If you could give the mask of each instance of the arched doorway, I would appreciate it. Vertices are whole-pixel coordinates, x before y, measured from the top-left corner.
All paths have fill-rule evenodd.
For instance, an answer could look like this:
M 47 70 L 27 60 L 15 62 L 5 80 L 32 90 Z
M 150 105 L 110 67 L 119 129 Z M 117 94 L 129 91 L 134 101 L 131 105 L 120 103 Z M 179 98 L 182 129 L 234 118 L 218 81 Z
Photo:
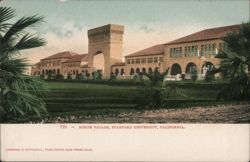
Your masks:
M 140 73 L 140 69 L 138 68 L 136 68 L 136 72 L 137 74 Z
M 134 75 L 134 69 L 132 67 L 130 70 L 130 75 Z
M 181 74 L 182 73 L 181 66 L 177 63 L 176 63 L 172 65 L 171 69 L 171 73 L 169 74 L 174 75 Z
M 151 67 L 148 68 L 148 73 L 151 74 L 153 72 Z
M 195 64 L 191 62 L 192 63 L 188 63 L 186 67 L 186 73 L 189 74 L 194 72 L 198 69 L 197 68 L 196 64 Z
M 101 70 L 103 74 L 107 76 L 111 74 L 111 66 L 115 64 L 116 63 L 122 62 L 122 48 L 123 40 L 124 26 L 120 25 L 110 24 L 103 26 L 99 27 L 88 30 L 88 44 L 89 42 L 88 49 L 88 65 L 90 73 L 91 73 L 98 70 L 97 69 Z M 95 63 L 99 60 L 98 57 L 102 57 L 102 62 L 103 63 L 99 65 Z M 103 53 L 102 56 L 96 52 L 98 51 L 102 53 Z
M 101 51 L 97 51 L 93 59 L 93 71 L 97 71 L 101 73 L 105 72 L 104 71 L 104 67 L 105 69 L 104 65 L 105 65 L 104 55 Z
M 123 67 L 120 72 L 121 75 L 125 75 L 123 74 L 125 73 Z
M 210 62 L 205 62 L 202 67 L 201 72 L 203 74 L 204 74 L 209 71 L 210 71 L 215 68 L 213 64 Z
M 142 68 L 142 73 L 146 74 L 144 73 L 146 73 L 146 68 Z
M 118 75 L 119 73 L 119 69 L 116 68 L 115 71 L 115 75 Z

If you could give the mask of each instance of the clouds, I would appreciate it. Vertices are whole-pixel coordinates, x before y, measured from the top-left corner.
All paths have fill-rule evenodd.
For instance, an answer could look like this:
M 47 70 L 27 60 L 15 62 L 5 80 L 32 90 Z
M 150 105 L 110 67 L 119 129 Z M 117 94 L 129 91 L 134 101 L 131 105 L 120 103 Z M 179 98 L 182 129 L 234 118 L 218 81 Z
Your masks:
M 37 30 L 39 35 L 47 40 L 47 46 L 21 52 L 30 58 L 32 63 L 38 62 L 42 58 L 61 51 L 71 50 L 80 53 L 84 53 L 88 51 L 88 47 L 87 30 L 93 28 L 110 23 L 125 25 L 123 49 L 123 55 L 124 55 L 158 44 L 167 42 L 203 29 L 219 26 L 236 24 L 248 19 L 247 12 L 248 14 L 248 1 L 227 2 L 213 1 L 204 2 L 194 1 L 190 2 L 160 1 L 148 1 L 144 3 L 137 1 L 96 1 L 64 0 L 44 1 L 36 0 L 20 2 L 19 0 L 5 1 L 8 5 L 18 9 L 18 14 L 23 15 L 33 15 L 38 13 L 45 17 L 45 23 L 41 24 Z
M 39 60 L 43 58 L 59 52 L 70 50 L 81 54 L 88 52 L 88 42 L 87 31 L 91 28 L 86 26 L 82 26 L 78 23 L 74 21 L 69 21 L 61 26 L 56 24 L 48 26 L 44 30 L 41 36 L 47 40 L 47 45 L 43 47 L 37 48 L 30 50 L 23 51 L 23 56 L 28 57 L 31 61 L 29 62 L 34 63 L 39 62 Z M 125 25 L 125 29 L 123 43 L 123 56 L 124 56 L 142 49 L 158 44 L 162 44 L 185 35 L 190 34 L 204 28 L 205 27 L 190 24 L 186 26 L 186 30 L 182 32 L 181 27 L 172 27 L 165 25 Z
M 80 29 L 78 28 L 80 27 L 76 27 L 75 22 L 71 21 L 66 23 L 62 26 L 61 27 L 51 26 L 47 28 L 45 33 L 41 35 L 47 42 L 46 46 L 33 49 L 29 50 L 22 51 L 23 56 L 29 58 L 31 63 L 35 63 L 40 61 L 39 60 L 45 57 L 49 56 L 58 52 L 66 51 L 68 50 L 76 52 L 81 54 L 82 53 L 87 53 L 87 43 L 88 45 L 87 32 L 86 34 L 87 29 L 84 28 Z

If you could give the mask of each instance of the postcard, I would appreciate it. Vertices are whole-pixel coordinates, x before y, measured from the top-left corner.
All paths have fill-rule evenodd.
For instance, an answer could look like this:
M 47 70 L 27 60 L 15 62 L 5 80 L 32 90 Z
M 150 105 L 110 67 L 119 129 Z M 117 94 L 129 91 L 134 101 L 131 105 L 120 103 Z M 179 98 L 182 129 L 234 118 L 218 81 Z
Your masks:
M 250 115 L 250 0 L 222 0 L 191 0 L 187 1 L 159 0 L 92 0 L 0 0 L 0 142 L 0 161 L 8 162 L 13 161 L 222 161 L 249 161 Z

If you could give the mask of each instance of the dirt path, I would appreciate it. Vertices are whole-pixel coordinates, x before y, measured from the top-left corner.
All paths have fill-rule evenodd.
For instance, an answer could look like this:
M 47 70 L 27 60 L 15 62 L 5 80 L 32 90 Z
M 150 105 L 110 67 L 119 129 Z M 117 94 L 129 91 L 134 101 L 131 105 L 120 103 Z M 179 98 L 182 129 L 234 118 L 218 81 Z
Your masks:
M 50 119 L 45 120 L 42 122 L 49 123 L 66 123 L 70 122 L 76 123 L 74 122 L 81 123 L 250 123 L 250 104 L 243 104 L 239 105 L 233 105 L 206 107 L 197 107 L 181 109 L 166 109 L 147 111 L 134 113 L 124 114 L 120 114 L 116 116 L 107 115 L 103 116 L 79 116 L 57 117 Z

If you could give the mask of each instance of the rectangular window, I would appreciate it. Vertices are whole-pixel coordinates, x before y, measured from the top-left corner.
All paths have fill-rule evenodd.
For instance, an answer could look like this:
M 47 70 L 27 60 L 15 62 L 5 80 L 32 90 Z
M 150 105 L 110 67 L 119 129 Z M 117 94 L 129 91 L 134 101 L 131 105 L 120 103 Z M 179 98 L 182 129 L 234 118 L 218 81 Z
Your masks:
M 132 60 L 131 58 L 131 64 L 134 64 L 135 63 L 133 58 Z
M 190 56 L 191 51 L 191 47 L 189 46 L 188 45 L 188 50 L 187 55 Z
M 141 63 L 146 63 L 146 58 L 142 58 L 141 61 Z
M 194 56 L 195 52 L 195 46 L 192 46 L 191 53 L 192 56 Z
M 154 57 L 154 63 L 158 63 L 158 57 Z
M 159 61 L 162 62 L 163 62 L 163 57 L 159 57 Z
M 185 47 L 184 57 L 185 56 L 186 58 L 187 54 L 187 47 Z
M 201 45 L 201 56 L 204 56 L 204 45 Z
M 139 64 L 140 63 L 140 59 L 138 59 L 140 58 L 136 59 L 136 64 Z
M 148 58 L 148 63 L 153 63 L 153 58 Z
M 195 49 L 195 54 L 193 55 L 198 56 L 198 46 L 196 44 Z
M 127 59 L 127 64 L 130 64 L 130 59 Z
M 182 47 L 179 47 L 179 57 L 182 57 Z

